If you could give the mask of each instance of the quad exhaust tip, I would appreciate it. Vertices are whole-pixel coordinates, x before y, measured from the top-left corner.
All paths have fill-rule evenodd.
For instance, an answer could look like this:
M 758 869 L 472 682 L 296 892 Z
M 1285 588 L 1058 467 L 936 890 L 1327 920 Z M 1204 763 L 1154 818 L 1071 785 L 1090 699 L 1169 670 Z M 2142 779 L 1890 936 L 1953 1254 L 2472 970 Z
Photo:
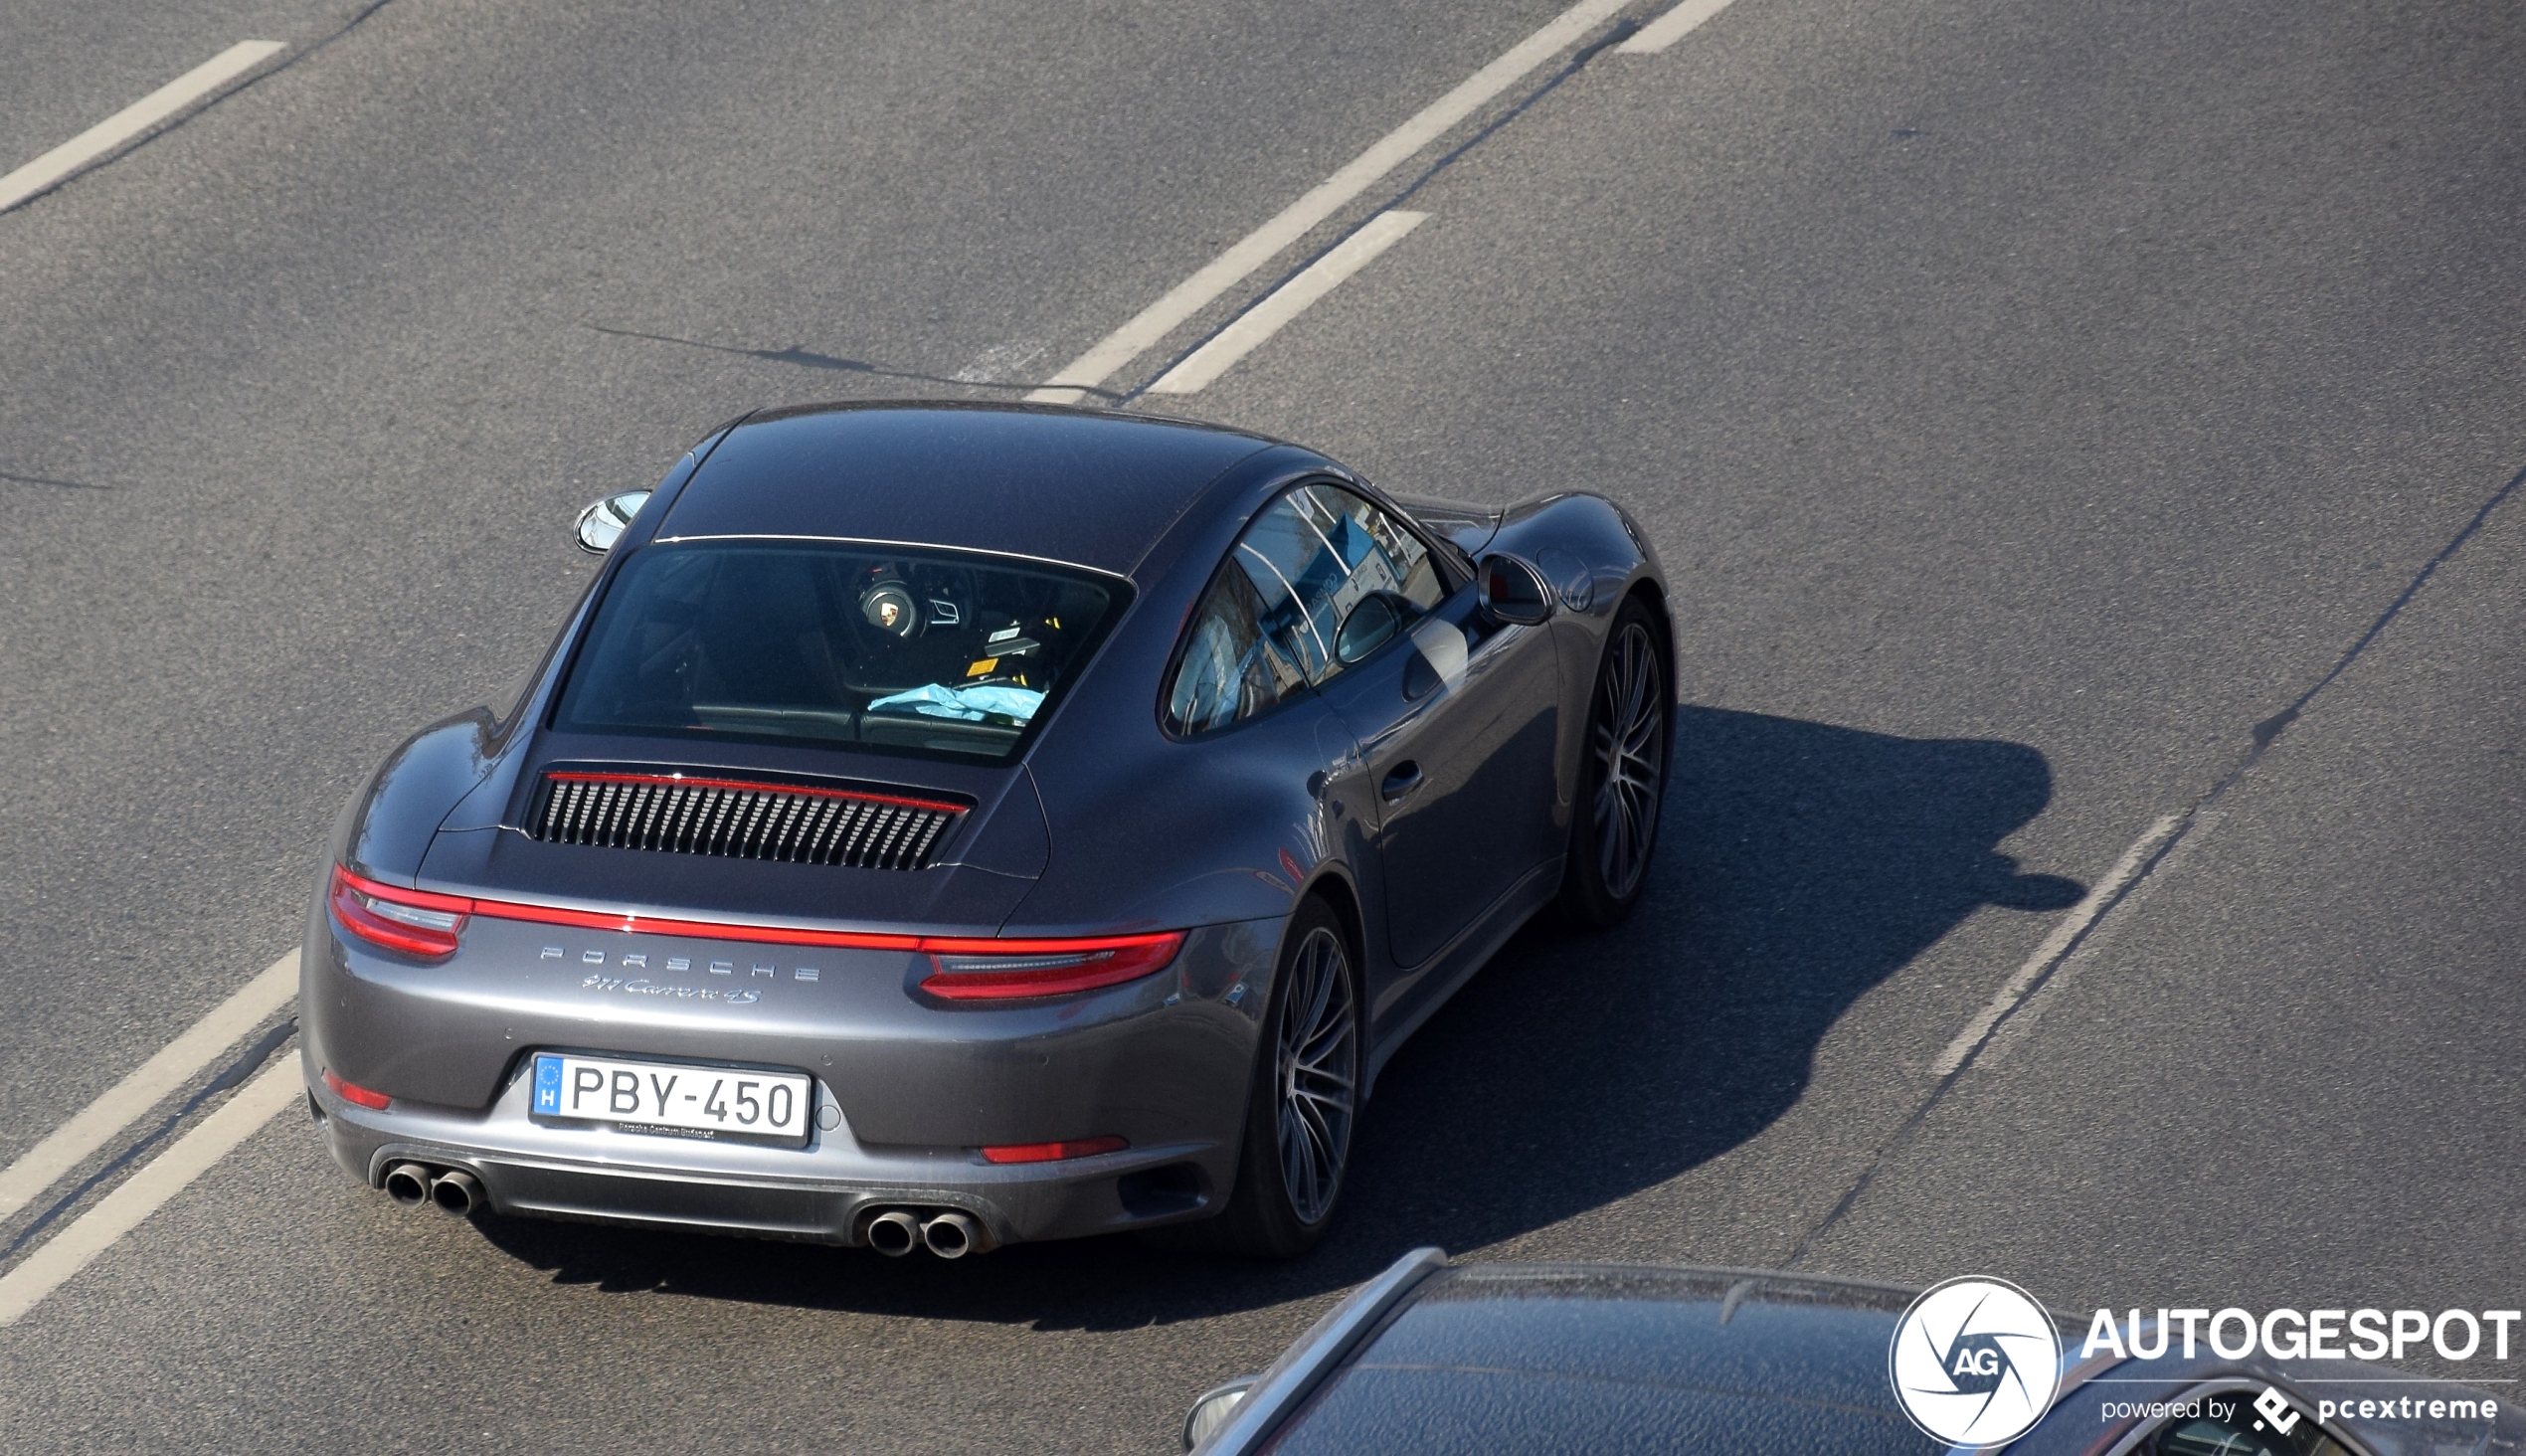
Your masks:
M 417 1207 L 432 1198 L 432 1171 L 420 1164 L 402 1163 L 390 1168 L 383 1181 L 383 1189 L 397 1204 L 407 1207 Z
M 463 1170 L 442 1169 L 418 1163 L 398 1163 L 388 1170 L 381 1182 L 383 1189 L 398 1205 L 410 1208 L 430 1203 L 452 1215 L 467 1216 L 486 1206 L 488 1196 L 478 1179 Z
M 484 1194 L 480 1183 L 471 1174 L 458 1170 L 444 1173 L 430 1184 L 430 1198 L 441 1209 L 452 1215 L 465 1216 L 482 1207 Z
M 868 1224 L 865 1236 L 870 1246 L 883 1255 L 890 1257 L 902 1257 L 909 1254 L 923 1243 L 922 1227 L 916 1216 L 908 1210 L 890 1209 L 875 1216 Z
M 924 1243 L 931 1253 L 943 1259 L 956 1259 L 976 1250 L 981 1241 L 979 1225 L 968 1215 L 961 1212 L 949 1211 L 934 1216 L 921 1225 L 921 1235 Z
M 989 1250 L 994 1244 L 987 1228 L 971 1214 L 955 1209 L 892 1207 L 876 1212 L 862 1226 L 862 1238 L 871 1249 L 890 1258 L 899 1258 L 923 1249 L 942 1259 L 954 1259 Z

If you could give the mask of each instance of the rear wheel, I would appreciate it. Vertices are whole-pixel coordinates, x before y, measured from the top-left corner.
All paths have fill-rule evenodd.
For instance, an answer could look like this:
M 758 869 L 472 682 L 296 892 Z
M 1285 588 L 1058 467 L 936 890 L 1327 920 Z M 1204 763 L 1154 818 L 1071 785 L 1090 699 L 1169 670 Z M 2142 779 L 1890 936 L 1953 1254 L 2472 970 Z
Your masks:
M 1641 894 L 1656 838 L 1671 731 L 1672 695 L 1665 673 L 1666 659 L 1648 610 L 1637 598 L 1626 601 L 1615 617 L 1591 694 L 1584 756 L 1561 899 L 1567 917 L 1586 928 L 1609 928 L 1627 917 Z
M 1347 1170 L 1357 1103 L 1361 1054 L 1360 1005 L 1351 949 L 1342 922 L 1321 899 L 1310 897 L 1295 914 L 1284 938 L 1275 987 L 1263 1028 L 1235 1186 L 1220 1216 L 1184 1230 L 1214 1250 L 1260 1258 L 1293 1259 L 1312 1247 L 1331 1223 Z

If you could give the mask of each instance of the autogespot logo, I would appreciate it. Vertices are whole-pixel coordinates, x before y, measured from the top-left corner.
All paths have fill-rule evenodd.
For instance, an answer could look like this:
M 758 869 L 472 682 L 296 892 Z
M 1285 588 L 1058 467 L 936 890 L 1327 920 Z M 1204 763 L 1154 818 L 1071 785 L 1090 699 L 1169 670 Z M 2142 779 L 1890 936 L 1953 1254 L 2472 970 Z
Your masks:
M 1938 1284 L 1917 1297 L 1897 1325 L 1890 1354 L 1890 1377 L 1899 1402 L 1915 1424 L 1934 1438 L 1954 1446 L 1987 1446 L 2009 1441 L 2031 1428 L 2049 1409 L 2058 1387 L 2061 1348 L 2058 1330 L 2041 1305 L 2024 1291 L 2002 1280 L 1965 1276 Z

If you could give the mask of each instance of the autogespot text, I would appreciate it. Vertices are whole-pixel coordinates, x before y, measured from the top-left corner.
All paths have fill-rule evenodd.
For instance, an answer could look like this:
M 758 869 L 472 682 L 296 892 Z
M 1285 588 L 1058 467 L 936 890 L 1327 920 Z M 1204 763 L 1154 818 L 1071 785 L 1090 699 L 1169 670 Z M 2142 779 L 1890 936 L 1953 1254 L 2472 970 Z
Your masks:
M 2167 1355 L 2171 1341 L 2180 1340 L 2182 1358 L 2193 1359 L 2201 1342 L 2222 1359 L 2245 1359 L 2259 1351 L 2267 1358 L 2282 1360 L 2352 1360 L 2400 1363 L 2413 1348 L 2425 1344 L 2442 1360 L 2461 1364 L 2483 1353 L 2487 1333 L 2490 1360 L 2509 1360 L 2511 1329 L 2521 1318 L 2520 1310 L 2445 1310 L 2435 1315 L 2419 1310 L 2272 1309 L 2258 1319 L 2245 1309 L 2160 1308 L 2151 1321 L 2137 1308 L 2128 1312 L 2126 1325 L 2118 1327 L 2112 1310 L 2095 1310 L 2080 1359 L 2108 1353 L 2121 1358 L 2155 1359 Z

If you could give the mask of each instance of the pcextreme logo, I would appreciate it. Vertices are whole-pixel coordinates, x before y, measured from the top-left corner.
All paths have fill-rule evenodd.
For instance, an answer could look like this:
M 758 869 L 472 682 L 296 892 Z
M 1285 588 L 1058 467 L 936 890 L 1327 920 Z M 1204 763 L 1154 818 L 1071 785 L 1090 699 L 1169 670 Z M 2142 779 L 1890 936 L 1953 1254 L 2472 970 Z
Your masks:
M 1890 1353 L 1890 1377 L 1898 1401 L 1914 1423 L 1933 1438 L 1954 1446 L 1992 1446 L 2022 1435 L 2046 1414 L 2057 1391 L 2062 1351 L 2058 1330 L 2040 1303 L 2013 1283 L 1969 1275 L 1932 1286 L 1911 1304 L 1896 1327 Z

